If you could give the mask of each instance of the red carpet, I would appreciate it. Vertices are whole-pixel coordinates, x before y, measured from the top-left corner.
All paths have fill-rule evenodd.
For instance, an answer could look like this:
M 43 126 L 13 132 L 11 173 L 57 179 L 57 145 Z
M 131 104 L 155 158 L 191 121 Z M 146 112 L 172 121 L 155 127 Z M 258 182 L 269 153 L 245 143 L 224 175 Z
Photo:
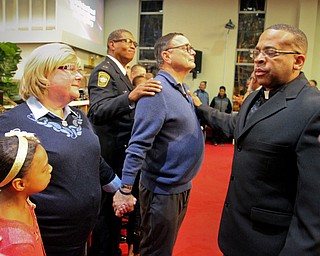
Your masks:
M 188 210 L 187 214 L 180 230 L 174 251 L 173 256 L 221 256 L 222 254 L 219 249 L 217 241 L 218 231 L 221 213 L 225 197 L 231 169 L 233 150 L 233 145 L 229 144 L 214 146 L 210 144 L 206 144 L 204 163 L 199 173 L 193 182 Z
M 199 173 L 193 182 L 188 210 L 185 218 L 179 233 L 177 241 L 174 249 L 173 256 L 220 256 L 223 254 L 219 251 L 217 240 L 219 224 L 221 212 L 225 197 L 231 169 L 233 150 L 233 145 L 229 144 L 214 146 L 207 143 L 206 145 L 204 162 Z M 121 248 L 123 252 L 123 256 L 127 255 L 127 245 L 122 243 Z

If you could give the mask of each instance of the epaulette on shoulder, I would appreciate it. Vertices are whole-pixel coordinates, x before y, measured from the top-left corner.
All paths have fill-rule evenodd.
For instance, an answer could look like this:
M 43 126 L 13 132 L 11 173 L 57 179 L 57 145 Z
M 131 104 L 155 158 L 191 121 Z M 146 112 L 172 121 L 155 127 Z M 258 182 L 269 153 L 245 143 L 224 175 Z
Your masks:
M 111 62 L 107 61 L 103 64 L 105 65 L 102 65 L 101 69 L 108 70 L 110 67 L 110 63 Z

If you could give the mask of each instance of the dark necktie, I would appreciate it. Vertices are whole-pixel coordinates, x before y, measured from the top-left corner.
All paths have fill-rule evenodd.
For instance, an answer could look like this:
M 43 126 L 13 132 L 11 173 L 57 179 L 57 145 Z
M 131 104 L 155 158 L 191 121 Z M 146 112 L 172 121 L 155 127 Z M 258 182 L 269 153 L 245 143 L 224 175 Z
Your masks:
M 264 96 L 264 92 L 262 89 L 260 92 L 260 95 L 249 111 L 246 118 L 246 122 L 247 122 L 256 110 L 267 101 L 264 97 L 263 94 Z
M 266 102 L 277 93 L 285 88 L 286 85 L 282 85 L 275 89 L 267 91 L 262 87 L 259 92 L 259 96 L 255 103 L 253 104 L 251 108 L 248 112 L 246 119 L 246 123 L 247 122 L 254 112 Z

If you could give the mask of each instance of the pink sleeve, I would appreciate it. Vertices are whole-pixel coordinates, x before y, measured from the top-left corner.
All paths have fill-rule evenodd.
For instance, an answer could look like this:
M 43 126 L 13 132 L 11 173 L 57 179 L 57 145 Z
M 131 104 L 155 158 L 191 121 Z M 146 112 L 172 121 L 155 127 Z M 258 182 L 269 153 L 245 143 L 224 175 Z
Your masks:
M 35 251 L 35 248 L 30 244 L 13 244 L 9 245 L 4 248 L 3 249 L 1 245 L 0 252 L 6 256 L 10 256 L 12 255 L 17 256 L 36 255 L 38 256 Z

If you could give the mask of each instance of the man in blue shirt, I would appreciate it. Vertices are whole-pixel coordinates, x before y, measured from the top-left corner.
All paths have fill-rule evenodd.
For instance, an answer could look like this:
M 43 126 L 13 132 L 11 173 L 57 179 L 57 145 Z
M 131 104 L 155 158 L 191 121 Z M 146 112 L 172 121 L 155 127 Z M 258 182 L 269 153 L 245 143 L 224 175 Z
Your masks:
M 194 93 L 197 97 L 198 96 L 201 102 L 206 105 L 209 105 L 209 94 L 205 91 L 206 89 L 207 81 L 201 81 L 199 86 L 199 90 L 198 88 Z
M 162 90 L 153 97 L 143 97 L 137 102 L 132 135 L 126 153 L 126 157 L 122 173 L 122 187 L 114 196 L 114 208 L 117 216 L 121 216 L 125 207 L 129 205 L 132 198 L 131 192 L 137 173 L 141 169 L 140 186 L 140 195 L 142 239 L 140 245 L 140 256 L 151 255 L 172 255 L 174 244 L 187 209 L 192 180 L 198 172 L 202 164 L 204 151 L 204 140 L 192 100 L 188 93 L 188 88 L 183 82 L 185 78 L 194 67 L 195 52 L 186 37 L 180 33 L 170 33 L 158 39 L 155 45 L 155 52 L 156 60 L 160 70 L 155 79 L 161 82 Z
M 201 81 L 199 87 L 200 88 L 193 92 L 200 100 L 204 105 L 209 105 L 209 94 L 205 91 L 207 83 L 207 81 Z M 203 119 L 199 119 L 202 130 L 203 130 L 204 136 L 206 139 L 206 121 Z

